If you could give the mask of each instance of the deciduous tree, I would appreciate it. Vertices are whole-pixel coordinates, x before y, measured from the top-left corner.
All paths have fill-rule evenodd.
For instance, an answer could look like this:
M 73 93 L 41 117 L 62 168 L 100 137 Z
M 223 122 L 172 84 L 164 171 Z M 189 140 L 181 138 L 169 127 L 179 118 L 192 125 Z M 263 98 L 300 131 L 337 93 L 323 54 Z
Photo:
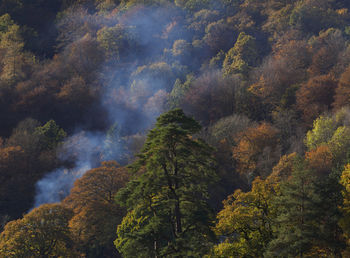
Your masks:
M 126 213 L 125 209 L 116 204 L 114 198 L 118 190 L 124 187 L 129 178 L 126 168 L 120 166 L 113 160 L 108 162 L 103 162 L 100 167 L 87 171 L 82 178 L 78 179 L 71 190 L 70 195 L 66 197 L 63 202 L 64 206 L 73 210 L 74 214 L 69 223 L 69 227 L 73 235 L 74 239 L 78 244 L 79 250 L 87 255 L 87 257 L 118 257 L 120 256 L 115 249 L 113 242 L 117 225 L 121 223 L 122 218 Z
M 277 157 L 274 153 L 278 152 L 278 130 L 266 123 L 262 123 L 261 125 L 255 127 L 249 128 L 243 132 L 239 134 L 236 138 L 238 143 L 233 149 L 233 157 L 236 159 L 238 172 L 247 176 L 250 180 L 256 175 L 267 176 L 267 173 L 270 173 L 273 163 L 278 161 Z M 266 161 L 270 162 L 264 165 L 271 164 L 265 169 L 262 163 L 259 167 L 259 160 L 264 152 L 264 151 L 269 153 L 270 160 L 264 159 Z
M 234 47 L 229 50 L 225 58 L 223 65 L 223 69 L 225 74 L 227 75 L 236 73 L 240 73 L 247 76 L 247 74 L 252 67 L 257 65 L 258 57 L 258 50 L 256 44 L 255 37 L 248 35 L 243 32 L 241 32 L 238 37 Z
M 337 81 L 329 75 L 324 75 L 311 78 L 307 83 L 302 85 L 297 92 L 296 95 L 297 108 L 302 112 L 303 119 L 307 124 L 311 124 L 313 120 L 323 113 L 330 110 L 333 99 L 334 94 L 337 86 Z
M 68 226 L 68 222 L 72 215 L 72 210 L 63 207 L 59 204 L 45 204 L 33 210 L 27 214 L 21 219 L 9 222 L 5 227 L 0 236 L 0 256 L 5 257 L 77 257 L 78 254 L 75 252 Z
M 279 177 L 274 175 L 264 180 L 258 177 L 253 182 L 251 191 L 245 193 L 241 190 L 236 190 L 234 194 L 229 196 L 223 203 L 224 207 L 217 215 L 218 221 L 215 228 L 217 235 L 225 239 L 222 243 L 214 247 L 214 257 L 262 257 L 266 249 L 268 244 L 273 238 L 273 221 L 277 213 L 278 207 L 274 205 L 273 200 L 279 191 Z

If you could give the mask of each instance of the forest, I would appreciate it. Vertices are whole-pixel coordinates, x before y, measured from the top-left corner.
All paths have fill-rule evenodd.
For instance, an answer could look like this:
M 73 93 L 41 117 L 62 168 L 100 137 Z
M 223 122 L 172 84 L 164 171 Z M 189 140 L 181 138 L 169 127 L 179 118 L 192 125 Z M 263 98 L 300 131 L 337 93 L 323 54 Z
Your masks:
M 162 257 L 350 257 L 350 0 L 13 0 L 0 0 L 0 258 L 50 257 L 73 258 Z

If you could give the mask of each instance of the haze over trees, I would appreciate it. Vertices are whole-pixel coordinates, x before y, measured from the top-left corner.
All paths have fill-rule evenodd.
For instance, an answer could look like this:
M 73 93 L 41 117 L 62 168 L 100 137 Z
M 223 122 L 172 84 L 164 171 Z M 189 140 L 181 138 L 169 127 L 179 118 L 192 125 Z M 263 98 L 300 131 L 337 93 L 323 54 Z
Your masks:
M 345 0 L 210 0 L 206 1 L 72 0 L 2 0 L 0 7 L 0 257 L 303 257 L 350 257 L 350 252 L 350 47 L 350 2 Z

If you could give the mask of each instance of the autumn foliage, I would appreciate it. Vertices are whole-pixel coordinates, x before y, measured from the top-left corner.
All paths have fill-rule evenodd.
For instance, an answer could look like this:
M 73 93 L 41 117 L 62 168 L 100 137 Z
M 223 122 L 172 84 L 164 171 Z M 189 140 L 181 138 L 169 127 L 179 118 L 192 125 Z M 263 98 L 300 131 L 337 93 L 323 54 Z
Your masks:
M 270 159 L 264 161 L 273 163 L 278 160 L 276 160 L 275 152 L 278 151 L 278 130 L 269 124 L 263 123 L 256 127 L 250 128 L 241 133 L 236 137 L 237 141 L 237 146 L 233 148 L 233 156 L 237 163 L 237 169 L 241 174 L 245 174 L 248 176 L 256 175 L 260 175 L 265 176 L 266 171 L 265 170 L 266 168 L 264 163 L 259 163 L 261 162 L 260 158 L 263 153 L 266 153 Z M 272 165 L 267 163 L 266 166 Z
M 350 199 L 349 195 L 350 131 L 350 4 L 348 0 L 221 0 L 211 1 L 189 0 L 78 0 L 55 0 L 45 1 L 5 0 L 0 3 L 0 257 L 181 257 L 350 257 Z M 51 202 L 51 193 L 57 203 L 36 207 L 42 194 L 44 202 Z

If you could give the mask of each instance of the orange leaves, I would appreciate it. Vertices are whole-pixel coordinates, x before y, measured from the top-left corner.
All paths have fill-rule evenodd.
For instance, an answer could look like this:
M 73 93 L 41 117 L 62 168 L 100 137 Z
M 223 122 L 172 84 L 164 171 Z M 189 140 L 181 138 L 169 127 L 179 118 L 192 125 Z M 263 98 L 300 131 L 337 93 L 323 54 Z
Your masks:
M 233 156 L 236 160 L 238 164 L 237 169 L 239 173 L 244 174 L 248 174 L 256 173 L 261 174 L 261 172 L 255 171 L 258 169 L 258 165 L 259 157 L 264 151 L 272 153 L 278 146 L 278 130 L 266 123 L 263 123 L 257 127 L 249 128 L 244 132 L 239 134 L 237 138 L 238 140 L 238 145 L 233 148 Z M 272 155 L 267 158 L 274 158 Z
M 326 47 L 322 47 L 313 55 L 312 59 L 312 63 L 308 70 L 308 72 L 312 75 L 314 75 L 327 74 L 334 65 L 336 64 L 337 60 L 337 55 L 334 55 L 334 49 L 332 52 L 332 49 Z
M 281 157 L 277 165 L 273 168 L 271 176 L 276 176 L 281 178 L 282 179 L 287 179 L 291 175 L 293 170 L 293 166 L 297 157 L 297 152 L 296 154 L 295 152 L 288 155 L 285 155 Z
M 14 158 L 16 154 L 17 153 L 23 153 L 23 151 L 20 146 L 8 146 L 10 147 L 2 148 L 0 150 L 0 166 L 5 163 L 7 162 L 11 162 L 12 159 L 12 162 Z
M 344 106 L 347 105 L 349 105 L 350 101 L 350 66 L 349 66 L 342 75 L 339 82 L 334 99 L 334 101 L 333 105 L 335 109 L 339 109 Z
M 333 101 L 333 97 L 337 84 L 336 79 L 329 75 L 322 75 L 311 78 L 306 84 L 303 84 L 296 94 L 297 102 L 297 107 L 302 113 L 303 118 L 306 123 L 310 125 L 314 119 L 324 112 L 329 110 L 331 105 Z
M 275 106 L 279 106 L 282 97 L 288 89 L 295 84 L 303 80 L 306 74 L 305 69 L 309 62 L 309 50 L 305 41 L 289 40 L 283 43 L 280 47 L 277 42 L 274 55 L 266 59 L 257 72 L 257 80 L 250 86 L 249 91 L 258 96 L 264 98 L 264 101 Z
M 310 151 L 305 154 L 306 160 L 308 163 L 309 167 L 315 171 L 319 176 L 326 175 L 328 175 L 331 171 L 333 163 L 333 156 L 331 152 L 331 151 L 327 145 L 322 145 L 317 148 Z
M 122 188 L 129 179 L 129 175 L 125 167 L 120 167 L 115 161 L 110 161 L 106 162 L 102 162 L 101 167 L 89 170 L 82 178 L 76 181 L 70 195 L 62 203 L 73 210 L 74 214 L 73 218 L 69 222 L 69 227 L 80 246 L 81 250 L 85 252 L 97 247 L 99 254 L 104 257 L 104 253 L 112 253 L 116 252 L 113 246 L 113 241 L 116 229 L 122 218 L 125 212 L 119 205 L 115 203 L 114 197 L 118 190 Z

